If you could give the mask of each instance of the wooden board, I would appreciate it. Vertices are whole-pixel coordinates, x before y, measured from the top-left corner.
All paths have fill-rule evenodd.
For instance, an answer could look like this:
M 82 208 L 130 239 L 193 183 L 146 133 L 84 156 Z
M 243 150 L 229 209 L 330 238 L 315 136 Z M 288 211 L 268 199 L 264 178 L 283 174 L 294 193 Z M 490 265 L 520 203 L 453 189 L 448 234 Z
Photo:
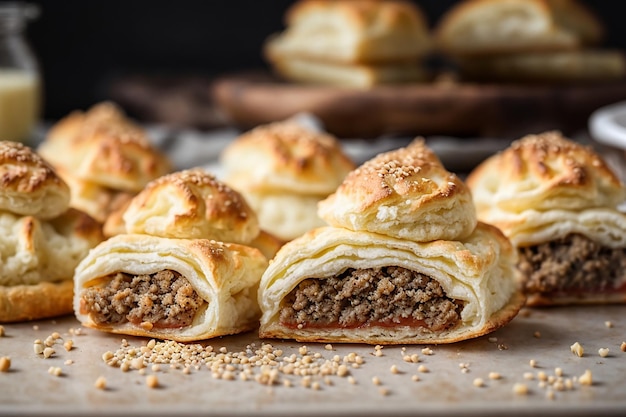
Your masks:
M 370 138 L 385 135 L 434 135 L 515 137 L 521 134 L 549 129 L 559 129 L 566 133 L 585 128 L 589 114 L 599 107 L 626 99 L 626 81 L 580 85 L 507 85 L 445 82 L 426 84 L 389 85 L 366 90 L 295 84 L 279 81 L 264 72 L 224 76 L 214 80 L 211 89 L 216 105 L 233 124 L 243 129 L 270 122 L 284 119 L 301 112 L 311 112 L 323 121 L 327 130 L 342 138 Z

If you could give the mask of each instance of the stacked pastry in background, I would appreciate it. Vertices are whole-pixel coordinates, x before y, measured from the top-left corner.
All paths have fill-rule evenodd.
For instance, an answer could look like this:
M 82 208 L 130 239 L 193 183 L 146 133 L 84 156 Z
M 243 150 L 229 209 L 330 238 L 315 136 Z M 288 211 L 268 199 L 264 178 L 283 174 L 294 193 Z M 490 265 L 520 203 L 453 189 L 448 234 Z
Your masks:
M 76 269 L 74 308 L 77 317 L 83 325 L 108 332 L 182 341 L 200 340 L 222 335 L 239 333 L 257 327 L 260 313 L 256 298 L 260 278 L 268 263 L 268 258 L 258 249 L 252 247 L 260 232 L 256 215 L 239 194 L 202 169 L 195 168 L 166 175 L 151 182 L 131 201 L 123 215 L 126 232 L 110 238 L 94 248 Z M 268 256 L 272 256 L 277 247 L 269 251 Z
M 167 157 L 152 145 L 145 130 L 127 118 L 125 114 L 113 103 L 105 102 L 94 106 L 86 112 L 78 111 L 73 112 L 53 125 L 38 149 L 39 153 L 52 164 L 57 172 L 69 185 L 71 193 L 70 205 L 87 213 L 101 223 L 105 222 L 110 213 L 123 206 L 150 181 L 171 171 L 172 165 Z
M 626 215 L 617 209 L 626 197 L 626 188 L 598 154 L 592 148 L 583 146 L 564 137 L 559 132 L 547 132 L 539 135 L 529 135 L 513 143 L 510 147 L 486 160 L 472 171 L 466 180 L 472 191 L 479 219 L 499 227 L 519 251 L 519 268 L 523 275 L 529 305 L 550 305 L 559 304 L 626 302 Z
M 52 317 L 72 312 L 73 278 L 74 269 L 87 253 L 103 239 L 99 224 L 87 215 L 77 210 L 69 208 L 70 191 L 66 183 L 57 176 L 52 167 L 30 148 L 18 143 L 2 141 L 0 145 L 0 207 L 0 322 L 11 322 Z
M 436 45 L 440 52 L 454 61 L 465 78 L 486 81 L 533 81 L 548 82 L 605 81 L 623 78 L 626 73 L 626 62 L 621 51 L 604 49 L 600 47 L 604 32 L 602 22 L 582 4 L 575 0 L 465 0 L 452 8 L 444 15 L 435 30 Z
M 486 334 L 509 322 L 517 313 L 524 302 L 515 266 L 516 254 L 510 243 L 497 228 L 477 221 L 470 191 L 458 176 L 445 170 L 437 156 L 419 139 L 406 147 L 378 155 L 349 174 L 337 191 L 319 203 L 319 214 L 331 225 L 315 229 L 284 245 L 273 259 L 261 280 L 258 299 L 263 312 L 259 334 L 263 338 L 291 338 L 300 341 L 384 344 L 427 343 L 450 343 Z
M 316 131 L 302 125 L 295 118 L 260 126 L 241 135 L 225 148 L 221 155 L 221 163 L 224 169 L 224 181 L 243 195 L 257 214 L 261 228 L 285 241 L 290 240 L 324 223 L 317 215 L 317 203 L 336 190 L 346 175 L 356 166 L 343 151 L 339 140 L 332 135 Z
M 265 56 L 278 74 L 287 80 L 308 83 L 365 88 L 381 84 L 417 81 L 424 81 L 429 78 L 422 60 L 431 47 L 428 24 L 420 9 L 413 2 L 398 0 L 383 1 L 369 0 L 299 0 L 288 9 L 285 16 L 286 29 L 281 33 L 271 36 L 265 43 Z

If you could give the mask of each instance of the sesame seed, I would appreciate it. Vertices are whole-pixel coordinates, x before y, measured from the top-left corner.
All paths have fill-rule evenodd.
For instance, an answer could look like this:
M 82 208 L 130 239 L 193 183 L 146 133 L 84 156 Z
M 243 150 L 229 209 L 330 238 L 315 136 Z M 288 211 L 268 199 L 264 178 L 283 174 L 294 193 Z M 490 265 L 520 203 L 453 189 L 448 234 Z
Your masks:
M 397 374 L 400 373 L 400 372 L 397 366 L 396 365 L 392 365 L 390 368 L 390 372 L 393 374 Z
M 423 348 L 421 352 L 426 355 L 432 355 L 433 353 L 432 349 L 431 349 L 428 347 L 424 348 Z
M 11 365 L 11 361 L 9 357 L 5 356 L 1 357 L 0 358 L 0 372 L 7 372 L 9 369 Z
M 535 368 L 537 367 L 537 361 L 533 359 L 532 358 L 529 362 L 530 367 Z
M 372 379 L 372 383 L 375 385 L 381 385 L 381 380 L 376 376 L 375 375 Z
M 558 367 L 556 368 L 555 369 L 555 374 L 557 377 L 561 377 L 563 375 L 563 371 L 562 368 Z
M 355 378 L 352 376 L 348 376 L 348 382 L 353 385 L 355 385 L 357 383 Z
M 94 386 L 95 388 L 103 390 L 106 389 L 106 378 L 102 376 L 99 376 L 96 380 L 94 384 Z
M 515 383 L 513 386 L 513 392 L 518 395 L 527 395 L 529 391 L 527 385 L 523 383 Z
M 622 342 L 620 346 L 620 350 L 623 352 L 626 352 L 626 342 Z
M 390 394 L 390 392 L 388 388 L 384 388 L 384 387 L 379 389 L 379 393 L 384 396 L 386 396 Z
M 418 368 L 418 372 L 423 373 L 428 373 L 429 371 L 429 369 L 424 365 L 420 365 Z
M 157 388 L 159 385 L 158 377 L 155 375 L 148 375 L 146 378 L 146 385 L 150 388 Z
M 603 358 L 608 356 L 609 354 L 609 349 L 607 348 L 601 348 L 598 350 L 598 354 Z
M 578 382 L 582 385 L 588 385 L 588 386 L 592 385 L 592 374 L 590 370 L 586 370 L 583 375 L 582 375 L 578 378 Z
M 550 400 L 554 400 L 555 399 L 555 395 L 554 391 L 550 390 L 549 389 L 546 393 L 546 398 Z
M 412 375 L 411 380 L 415 382 L 420 381 L 420 377 L 417 375 Z
M 5 335 L 5 330 L 4 326 L 0 325 L 0 337 L 4 337 Z
M 333 351 L 331 350 L 333 350 L 333 346 L 330 344 L 326 344 L 324 348 L 325 348 L 325 350 Z
M 530 372 L 525 372 L 523 375 L 524 379 L 528 380 L 532 380 L 534 379 L 534 375 Z
M 33 348 L 35 354 L 43 354 L 44 349 L 44 345 L 43 344 L 40 340 L 36 340 L 34 343 Z
M 62 375 L 62 371 L 60 367 L 51 367 L 48 369 L 48 373 L 57 377 Z
M 486 384 L 484 384 L 484 380 L 481 378 L 475 378 L 473 381 L 473 385 L 476 387 L 482 387 Z
M 502 379 L 501 378 L 501 374 L 500 374 L 497 372 L 490 372 L 488 375 L 489 379 L 496 380 Z
M 51 357 L 51 356 L 55 354 L 55 350 L 54 349 L 50 347 L 46 347 L 43 351 L 43 355 L 46 359 Z
M 498 338 L 496 337 L 489 337 L 488 340 L 490 343 L 496 343 L 498 340 Z
M 605 321 L 605 323 L 604 323 L 607 328 L 611 328 L 613 327 L 613 323 L 610 321 Z
M 66 351 L 71 351 L 73 347 L 73 340 L 71 339 L 67 339 L 69 340 L 65 341 L 63 345 Z
M 538 339 L 541 338 L 541 333 L 539 331 L 535 331 L 533 335 L 534 337 Z
M 570 348 L 571 352 L 575 354 L 579 357 L 582 357 L 584 354 L 584 349 L 580 343 L 579 342 L 575 342 L 574 344 L 570 346 Z
M 64 363 L 66 365 L 71 365 L 75 362 L 71 359 L 67 359 Z

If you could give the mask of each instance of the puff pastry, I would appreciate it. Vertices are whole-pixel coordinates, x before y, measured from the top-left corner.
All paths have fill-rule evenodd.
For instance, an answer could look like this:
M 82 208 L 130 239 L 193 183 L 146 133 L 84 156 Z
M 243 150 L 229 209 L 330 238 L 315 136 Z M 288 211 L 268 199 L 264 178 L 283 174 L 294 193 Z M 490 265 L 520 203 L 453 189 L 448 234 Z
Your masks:
M 483 335 L 505 324 L 516 315 L 524 301 L 515 266 L 516 255 L 510 243 L 497 228 L 476 221 L 466 187 L 444 168 L 422 140 L 417 140 L 408 147 L 379 155 L 351 173 L 335 193 L 320 203 L 320 215 L 332 225 L 310 231 L 282 247 L 262 277 L 259 293 L 259 303 L 263 312 L 260 328 L 260 337 L 291 338 L 301 341 L 368 343 L 372 344 L 449 343 Z M 438 218 L 449 213 L 453 216 L 466 216 L 459 220 Z M 447 221 L 452 227 L 442 227 Z
M 169 174 L 152 181 L 130 202 L 121 215 L 125 231 L 96 246 L 76 269 L 74 307 L 76 315 L 83 325 L 114 333 L 148 336 L 181 341 L 199 340 L 249 330 L 257 325 L 260 312 L 256 299 L 259 280 L 268 263 L 267 257 L 254 245 L 261 246 L 270 257 L 278 250 L 271 237 L 260 230 L 256 216 L 243 197 L 203 169 L 196 168 Z
M 548 2 L 541 0 L 466 0 L 451 8 L 442 18 L 435 30 L 435 37 L 438 48 L 450 55 L 475 55 L 564 50 L 570 50 L 579 47 L 581 43 L 580 37 L 569 28 L 560 26 Z
M 72 313 L 72 280 L 74 269 L 87 252 L 103 239 L 97 222 L 82 212 L 69 208 L 69 189 L 45 161 L 29 148 L 19 143 L 9 142 L 0 142 L 0 171 L 2 179 L 0 188 L 0 322 L 11 322 L 38 319 Z
M 411 2 L 402 0 L 380 1 L 365 0 L 359 1 L 303 0 L 293 4 L 286 12 L 286 28 L 283 32 L 274 34 L 267 39 L 264 46 L 265 57 L 278 75 L 290 81 L 364 88 L 382 84 L 425 81 L 429 78 L 421 62 L 431 47 L 430 36 L 427 22 L 418 6 Z
M 466 180 L 472 191 L 479 219 L 499 227 L 520 253 L 519 268 L 523 274 L 529 305 L 620 302 L 626 301 L 626 275 L 623 267 L 626 263 L 626 216 L 616 208 L 626 197 L 626 190 L 620 180 L 601 157 L 592 148 L 581 145 L 564 137 L 558 132 L 547 132 L 537 135 L 529 135 L 516 141 L 507 149 L 489 158 L 473 170 Z
M 96 247 L 76 268 L 75 283 L 74 312 L 82 325 L 107 332 L 182 341 L 193 341 L 250 330 L 258 325 L 259 308 L 255 298 L 260 277 L 267 265 L 267 260 L 257 249 L 242 245 L 218 242 L 205 239 L 177 239 L 135 234 L 123 234 L 111 238 Z
M 261 228 L 283 240 L 290 240 L 313 228 L 325 225 L 317 215 L 317 203 L 333 192 L 355 165 L 343 151 L 339 140 L 330 134 L 314 131 L 301 125 L 297 121 L 290 119 L 284 121 L 263 125 L 241 135 L 225 148 L 221 155 L 221 162 L 225 170 L 224 181 L 231 187 L 241 193 L 257 215 Z
M 110 202 L 117 200 L 117 194 L 136 194 L 150 181 L 172 171 L 172 165 L 167 156 L 151 144 L 146 131 L 126 117 L 124 113 L 113 103 L 105 102 L 94 106 L 86 112 L 78 111 L 73 112 L 52 126 L 43 142 L 38 146 L 38 153 L 54 166 L 70 186 L 72 206 L 84 211 L 102 223 L 115 208 Z

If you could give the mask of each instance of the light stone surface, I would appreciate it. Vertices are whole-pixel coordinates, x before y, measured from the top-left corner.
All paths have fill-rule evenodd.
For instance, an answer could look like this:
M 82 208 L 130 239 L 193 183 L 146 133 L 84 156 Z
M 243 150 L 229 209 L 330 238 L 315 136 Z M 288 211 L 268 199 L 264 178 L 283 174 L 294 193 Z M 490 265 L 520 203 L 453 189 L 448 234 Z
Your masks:
M 332 344 L 332 351 L 323 344 L 306 344 L 309 354 L 319 353 L 327 359 L 355 352 L 365 360 L 359 368 L 347 367 L 356 384 L 350 384 L 348 377 L 330 376 L 331 386 L 321 377 L 312 376 L 309 389 L 301 385 L 302 377 L 280 374 L 277 384 L 268 387 L 253 380 L 243 381 L 236 375 L 234 380 L 215 379 L 208 368 L 193 369 L 187 374 L 163 364 L 156 372 L 150 365 L 142 372 L 132 369 L 126 372 L 106 364 L 101 357 L 107 351 L 116 351 L 125 337 L 82 328 L 74 316 L 16 324 L 4 324 L 5 336 L 0 338 L 0 356 L 11 357 L 10 371 L 0 373 L 0 415 L 42 416 L 105 415 L 144 416 L 172 415 L 179 416 L 219 415 L 230 416 L 300 416 L 331 415 L 335 416 L 484 415 L 520 416 L 533 414 L 573 416 L 589 414 L 626 416 L 626 353 L 619 350 L 626 337 L 626 306 L 585 306 L 544 309 L 525 309 L 507 326 L 483 337 L 450 345 L 430 345 L 384 346 L 381 356 L 375 356 L 375 346 Z M 202 345 L 212 345 L 217 352 L 224 346 L 229 352 L 241 352 L 249 344 L 271 343 L 275 349 L 283 349 L 283 356 L 297 355 L 304 344 L 292 341 L 259 340 L 255 332 L 203 341 Z M 56 330 L 61 337 L 54 346 L 55 354 L 46 360 L 32 350 L 35 339 L 44 340 Z M 558 378 L 557 367 L 562 369 L 562 392 L 557 387 L 557 383 L 541 388 L 538 374 Z M 130 345 L 140 348 L 148 343 L 149 339 L 126 337 Z M 587 370 L 591 370 L 593 385 L 583 385 L 577 381 Z M 158 375 L 159 388 L 149 388 L 145 382 L 148 375 Z M 578 358 L 569 347 L 577 341 L 584 347 L 584 355 Z M 516 384 L 526 384 L 529 392 L 525 395 L 514 393 Z M 402 360 L 403 356 L 417 354 L 421 362 L 413 363 Z M 73 349 L 68 352 L 63 347 L 63 340 L 73 339 Z M 96 388 L 96 382 L 102 375 L 106 380 L 106 389 Z M 50 367 L 61 367 L 62 375 L 56 376 L 48 372 Z M 610 351 L 607 357 L 600 357 L 598 350 L 607 347 Z M 499 380 L 488 377 L 493 371 L 501 374 Z M 433 350 L 431 356 L 422 352 L 426 346 Z M 70 329 L 80 329 L 82 334 L 70 334 Z M 480 386 L 474 383 L 478 377 L 484 382 Z M 282 384 L 285 379 L 290 380 L 290 388 Z M 428 372 L 418 371 L 421 364 Z M 371 382 L 377 377 L 381 385 Z M 397 373 L 390 371 L 395 364 Z

